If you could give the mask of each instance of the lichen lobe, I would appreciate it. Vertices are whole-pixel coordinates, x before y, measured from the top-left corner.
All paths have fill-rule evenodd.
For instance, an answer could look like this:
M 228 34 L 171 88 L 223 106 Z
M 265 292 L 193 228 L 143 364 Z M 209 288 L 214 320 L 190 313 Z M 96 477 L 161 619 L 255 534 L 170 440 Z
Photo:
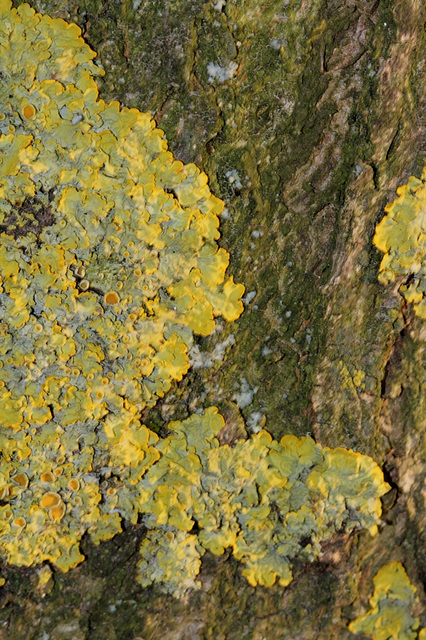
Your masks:
M 400 290 L 407 302 L 413 303 L 415 312 L 421 318 L 426 319 L 426 166 L 420 179 L 413 176 L 410 177 L 407 184 L 399 187 L 397 191 L 398 197 L 385 207 L 386 215 L 377 226 L 373 242 L 384 255 L 380 267 L 379 280 L 385 284 L 395 281 L 397 277 L 405 276 L 406 282 L 400 286 Z
M 419 630 L 419 619 L 413 615 L 413 610 L 419 599 L 416 593 L 417 589 L 412 585 L 404 568 L 400 562 L 392 562 L 380 568 L 373 580 L 374 586 L 374 592 L 369 601 L 371 607 L 370 610 L 356 618 L 349 626 L 350 631 L 355 634 L 362 632 L 374 640 L 422 640 L 425 636 L 426 629 Z

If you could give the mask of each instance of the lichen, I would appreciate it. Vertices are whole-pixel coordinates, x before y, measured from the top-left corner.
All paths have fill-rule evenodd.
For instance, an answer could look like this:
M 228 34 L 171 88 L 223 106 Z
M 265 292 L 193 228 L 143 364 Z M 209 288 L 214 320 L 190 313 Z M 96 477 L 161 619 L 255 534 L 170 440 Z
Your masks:
M 10 562 L 25 565 L 48 559 L 66 570 L 81 560 L 77 542 L 87 529 L 102 540 L 120 530 L 120 515 L 104 511 L 104 494 L 115 491 L 109 478 L 117 476 L 134 485 L 159 454 L 152 446 L 157 437 L 139 423 L 139 416 L 187 372 L 193 333 L 207 335 L 214 329 L 216 315 L 231 321 L 241 315 L 243 287 L 225 275 L 230 255 L 216 244 L 222 201 L 210 194 L 206 177 L 193 163 L 185 166 L 171 156 L 163 132 L 156 128 L 149 114 L 100 101 L 94 77 L 103 73 L 92 61 L 96 54 L 84 43 L 78 26 L 37 14 L 26 3 L 13 10 L 8 0 L 0 0 L 0 65 L 2 77 L 0 92 L 0 334 L 0 409 L 2 458 L 0 476 L 2 550 Z
M 144 585 L 161 581 L 165 590 L 179 596 L 189 587 L 199 586 L 196 580 L 202 556 L 206 550 L 221 556 L 227 547 L 244 566 L 243 574 L 251 585 L 271 586 L 277 581 L 284 587 L 292 581 L 291 561 L 296 558 L 312 561 L 321 553 L 321 542 L 330 538 L 338 532 L 364 528 L 374 535 L 380 521 L 381 507 L 380 498 L 389 488 L 379 467 L 367 456 L 340 448 L 330 449 L 315 443 L 312 438 L 286 435 L 278 442 L 263 430 L 246 440 L 238 440 L 233 447 L 219 444 L 217 437 L 225 423 L 215 408 L 210 408 L 202 415 L 194 415 L 182 422 L 170 422 L 171 435 L 156 444 L 161 457 L 147 472 L 138 485 L 140 508 L 145 514 L 143 520 L 151 531 L 141 548 L 142 559 L 139 564 L 139 578 Z M 111 506 L 121 506 L 118 495 Z
M 205 174 L 172 158 L 163 133 L 147 114 L 100 101 L 94 77 L 101 74 L 77 26 L 35 13 L 26 3 L 13 10 L 9 0 L 0 0 L 0 241 L 0 553 L 11 565 L 28 566 L 48 561 L 65 572 L 83 560 L 78 543 L 86 532 L 97 544 L 120 532 L 122 518 L 134 523 L 141 517 L 149 531 L 140 548 L 139 579 L 143 585 L 160 582 L 165 590 L 178 596 L 197 585 L 201 557 L 206 550 L 218 555 L 228 548 L 244 564 L 243 574 L 252 585 L 288 584 L 292 580 L 291 561 L 295 558 L 316 559 L 322 542 L 340 531 L 364 528 L 375 534 L 380 516 L 380 497 L 389 489 L 378 466 L 368 457 L 348 450 L 323 448 L 308 437 L 285 436 L 278 443 L 264 430 L 231 446 L 218 444 L 224 421 L 214 407 L 169 426 L 170 435 L 162 440 L 142 423 L 142 412 L 156 403 L 188 370 L 193 334 L 208 335 L 213 331 L 217 315 L 231 322 L 241 314 L 243 288 L 226 275 L 229 254 L 216 245 L 222 202 L 210 193 Z
M 385 254 L 380 264 L 379 281 L 385 284 L 395 281 L 397 277 L 406 276 L 406 282 L 399 288 L 407 302 L 413 303 L 415 312 L 419 316 L 426 319 L 426 166 L 420 179 L 411 176 L 406 185 L 400 186 L 397 190 L 398 198 L 384 207 L 386 215 L 377 226 L 373 241 L 377 248 Z
M 424 637 L 425 630 L 418 631 L 419 625 L 419 619 L 413 615 L 413 609 L 418 599 L 416 595 L 417 589 L 412 585 L 402 564 L 398 562 L 393 562 L 382 567 L 373 579 L 374 587 L 374 592 L 370 600 L 371 609 L 354 620 L 349 626 L 350 631 L 355 634 L 361 632 L 375 640 L 419 640 Z

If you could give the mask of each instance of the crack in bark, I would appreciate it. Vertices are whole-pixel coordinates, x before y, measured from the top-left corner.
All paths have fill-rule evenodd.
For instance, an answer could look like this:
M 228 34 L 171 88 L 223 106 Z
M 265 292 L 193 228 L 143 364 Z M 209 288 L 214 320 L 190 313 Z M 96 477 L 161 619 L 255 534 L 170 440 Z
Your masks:
M 396 336 L 389 350 L 385 363 L 383 371 L 383 376 L 380 382 L 381 392 L 380 397 L 384 402 L 388 396 L 389 388 L 389 380 L 392 376 L 392 370 L 395 358 L 400 352 L 402 348 L 402 344 L 406 335 L 411 322 L 411 320 L 407 312 L 407 303 L 400 293 L 402 299 L 401 314 L 403 325 Z

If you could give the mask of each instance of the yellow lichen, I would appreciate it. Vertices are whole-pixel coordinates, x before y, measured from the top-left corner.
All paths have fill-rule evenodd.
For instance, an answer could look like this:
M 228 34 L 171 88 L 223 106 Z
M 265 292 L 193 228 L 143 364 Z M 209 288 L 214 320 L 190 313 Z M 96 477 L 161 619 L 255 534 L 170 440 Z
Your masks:
M 343 529 L 367 528 L 374 535 L 380 516 L 380 498 L 388 487 L 378 466 L 367 456 L 344 450 L 323 448 L 311 439 L 286 436 L 277 443 L 265 430 L 229 448 L 215 438 L 225 423 L 215 408 L 170 425 L 171 436 L 161 439 L 141 422 L 141 414 L 186 373 L 193 334 L 207 335 L 214 330 L 216 315 L 232 322 L 241 314 L 243 287 L 226 276 L 229 255 L 217 247 L 219 216 L 224 204 L 210 193 L 205 175 L 192 164 L 185 166 L 167 151 L 167 142 L 148 114 L 99 101 L 94 76 L 103 72 L 91 62 L 95 55 L 81 38 L 79 27 L 35 13 L 27 4 L 13 10 L 9 0 L 0 0 L 0 243 L 0 552 L 12 564 L 27 566 L 48 561 L 65 571 L 82 561 L 78 543 L 86 532 L 97 544 L 120 531 L 123 518 L 135 523 L 141 515 L 149 531 L 140 549 L 139 580 L 145 585 L 160 581 L 166 590 L 180 596 L 195 583 L 204 551 L 220 554 L 228 547 L 244 566 L 243 574 L 252 585 L 288 584 L 292 580 L 291 561 L 295 558 L 316 559 L 321 542 Z
M 277 581 L 284 586 L 292 580 L 291 561 L 296 558 L 312 561 L 320 555 L 320 543 L 339 532 L 365 528 L 375 535 L 381 512 L 380 498 L 388 489 L 381 471 L 371 458 L 349 450 L 323 448 L 309 437 L 284 436 L 278 443 L 264 430 L 247 440 L 238 440 L 234 446 L 220 445 L 216 437 L 225 424 L 215 408 L 210 408 L 202 415 L 195 415 L 182 422 L 174 422 L 169 425 L 172 434 L 155 445 L 161 456 L 135 487 L 145 525 L 154 531 L 142 545 L 139 580 L 145 585 L 160 581 L 167 592 L 180 596 L 189 586 L 196 587 L 201 555 L 207 550 L 219 556 L 228 547 L 244 565 L 243 574 L 251 585 L 270 586 Z M 111 501 L 111 508 L 120 508 L 120 490 Z M 195 526 L 200 531 L 196 537 L 191 532 Z
M 38 576 L 38 585 L 36 585 L 40 588 L 44 588 L 52 579 L 52 572 L 51 568 L 47 565 L 44 565 L 39 568 L 37 572 Z
M 213 330 L 218 314 L 231 321 L 241 315 L 243 287 L 225 275 L 229 255 L 217 247 L 219 216 L 224 204 L 210 193 L 205 176 L 193 165 L 183 166 L 167 149 L 167 142 L 148 114 L 99 101 L 94 76 L 104 73 L 92 63 L 95 53 L 83 42 L 78 26 L 35 13 L 26 3 L 13 10 L 9 0 L 0 0 L 0 65 L 2 70 L 0 136 L 0 303 L 2 338 L 0 349 L 0 406 L 3 495 L 10 497 L 10 517 L 1 524 L 0 539 L 4 555 L 12 563 L 29 564 L 47 559 L 66 569 L 78 562 L 77 541 L 102 518 L 103 538 L 120 530 L 120 517 L 102 507 L 103 484 L 113 472 L 134 485 L 159 454 L 152 446 L 158 438 L 138 422 L 142 410 L 164 395 L 174 379 L 179 381 L 189 368 L 188 352 L 195 332 L 205 336 Z M 17 464 L 28 481 L 24 487 L 12 475 Z M 18 539 L 11 526 L 23 525 Z
M 365 372 L 360 369 L 354 369 L 352 376 L 347 366 L 344 362 L 340 360 L 339 363 L 339 372 L 342 378 L 343 382 L 343 389 L 365 389 Z
M 374 592 L 369 601 L 372 609 L 349 624 L 349 628 L 352 633 L 357 633 L 361 632 L 375 640 L 420 640 L 424 635 L 425 629 L 418 633 L 419 619 L 413 616 L 412 611 L 418 599 L 415 594 L 417 590 L 411 583 L 401 563 L 393 562 L 382 567 L 373 579 L 374 585 Z
M 377 226 L 373 242 L 384 254 L 380 267 L 379 280 L 384 283 L 394 282 L 397 277 L 405 276 L 407 281 L 399 288 L 407 301 L 413 303 L 416 314 L 426 319 L 426 166 L 420 179 L 411 176 L 406 184 L 397 189 L 398 198 L 384 207 L 386 215 Z

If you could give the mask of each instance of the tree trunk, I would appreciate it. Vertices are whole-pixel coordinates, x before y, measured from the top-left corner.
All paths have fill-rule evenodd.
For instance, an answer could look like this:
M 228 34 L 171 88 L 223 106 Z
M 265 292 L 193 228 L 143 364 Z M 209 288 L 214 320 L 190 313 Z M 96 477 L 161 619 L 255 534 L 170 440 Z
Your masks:
M 426 584 L 426 458 L 425 321 L 417 317 L 394 286 L 382 286 L 377 279 L 381 255 L 372 245 L 375 226 L 383 216 L 383 209 L 410 175 L 420 176 L 424 162 L 425 118 L 425 9 L 422 0 L 152 0 L 37 0 L 31 4 L 40 12 L 78 23 L 106 73 L 100 82 L 102 98 L 150 112 L 166 135 L 175 158 L 196 164 L 207 173 L 213 193 L 225 201 L 228 213 L 221 221 L 221 244 L 231 253 L 230 272 L 246 286 L 245 311 L 236 323 L 223 323 L 211 337 L 198 339 L 200 353 L 218 356 L 193 368 L 148 415 L 147 424 L 160 425 L 215 404 L 234 429 L 249 432 L 261 425 L 275 437 L 310 434 L 324 446 L 351 448 L 371 456 L 382 468 L 392 489 L 383 499 L 383 524 L 374 538 L 367 533 L 338 534 L 324 546 L 321 558 L 313 564 L 296 561 L 290 586 L 251 587 L 241 575 L 241 565 L 230 556 L 204 555 L 201 573 L 202 588 L 178 600 L 152 587 L 144 589 L 136 582 L 137 549 L 146 532 L 142 525 L 126 526 L 125 532 L 98 546 L 83 540 L 84 563 L 68 573 L 55 572 L 47 584 L 40 586 L 37 568 L 22 570 L 6 565 L 0 605 L 0 637 L 9 640 L 233 640 L 354 638 L 347 624 L 368 608 L 376 572 L 392 561 L 402 562 L 419 597 L 414 613 L 426 627 L 424 588 Z

